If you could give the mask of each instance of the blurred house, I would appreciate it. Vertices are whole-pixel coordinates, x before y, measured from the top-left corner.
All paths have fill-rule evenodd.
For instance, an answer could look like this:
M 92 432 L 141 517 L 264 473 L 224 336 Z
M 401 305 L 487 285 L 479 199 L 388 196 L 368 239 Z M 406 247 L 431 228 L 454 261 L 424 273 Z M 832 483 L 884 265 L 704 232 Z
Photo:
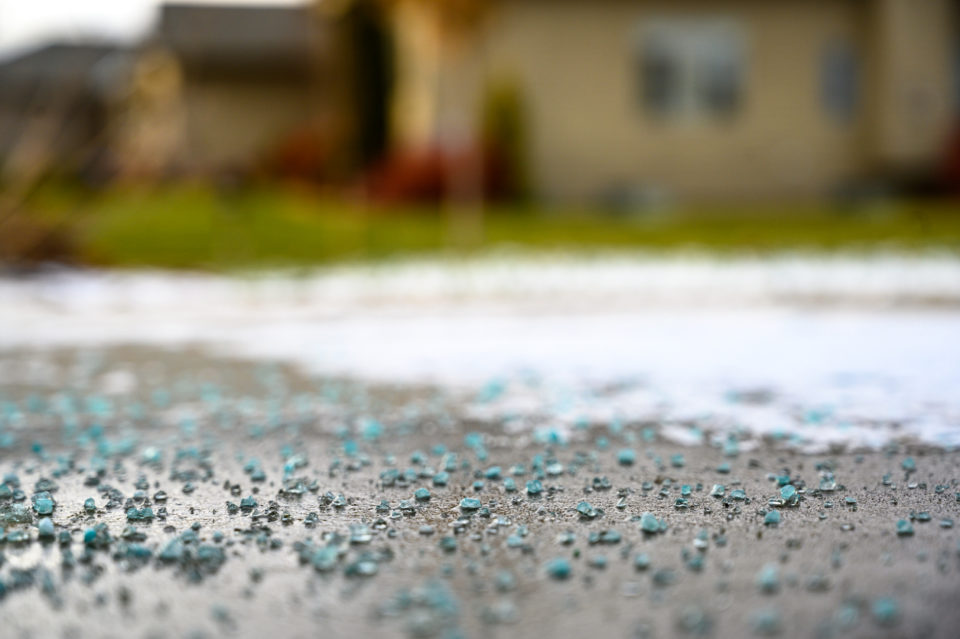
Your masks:
M 186 174 L 216 175 L 261 173 L 271 177 L 293 177 L 317 181 L 344 181 L 381 156 L 387 143 L 389 72 L 389 49 L 385 34 L 378 29 L 380 14 L 368 10 L 368 3 L 345 3 L 335 11 L 309 6 L 202 5 L 170 3 L 162 6 L 157 31 L 147 44 L 142 66 L 157 69 L 161 60 L 171 68 L 163 76 L 170 92 L 158 101 L 169 106 L 156 109 L 157 100 L 141 100 L 153 120 L 179 123 L 170 163 Z M 145 133 L 156 127 L 134 126 Z
M 161 7 L 154 32 L 139 45 L 124 53 L 123 65 L 115 64 L 118 50 L 110 46 L 52 45 L 0 65 L 0 167 L 12 168 L 27 163 L 44 173 L 54 169 L 77 174 L 80 164 L 121 178 L 154 179 L 168 176 L 243 177 L 261 174 L 270 177 L 294 177 L 318 181 L 348 179 L 383 154 L 388 134 L 389 47 L 377 24 L 380 14 L 369 11 L 364 3 L 346 4 L 334 12 L 310 6 L 211 5 L 170 3 Z
M 948 145 L 957 116 L 957 0 L 315 0 L 300 6 L 164 4 L 151 37 L 130 52 L 107 46 L 53 45 L 0 64 L 0 168 L 4 175 L 30 173 L 54 164 L 73 169 L 152 179 L 165 175 L 295 177 L 318 182 L 353 184 L 360 175 L 373 194 L 400 199 L 528 193 L 548 201 L 642 203 L 667 195 L 688 198 L 818 197 L 852 185 L 929 179 L 941 171 Z
M 325 89 L 329 81 L 324 63 L 324 47 L 329 47 L 328 36 L 306 7 L 237 6 L 169 4 L 162 6 L 156 32 L 145 47 L 144 74 L 152 68 L 158 83 L 164 83 L 169 94 L 154 98 L 178 107 L 169 109 L 167 118 L 175 118 L 183 130 L 170 132 L 178 139 L 169 149 L 179 170 L 191 174 L 202 173 L 245 172 L 253 161 L 287 136 L 321 127 L 322 119 L 331 117 L 330 95 Z M 152 88 L 147 79 L 141 88 L 149 92 Z
M 53 43 L 24 53 L 0 64 L 0 177 L 9 182 L 23 182 L 55 168 L 85 175 L 100 163 L 105 146 L 107 129 L 111 116 L 111 103 L 122 86 L 131 58 L 130 52 L 108 44 Z
M 820 197 L 842 186 L 870 180 L 907 180 L 935 172 L 956 117 L 957 41 L 955 23 L 957 3 L 950 0 L 556 0 L 447 1 L 394 0 L 391 14 L 397 37 L 397 80 L 394 107 L 395 140 L 402 148 L 455 150 L 482 143 L 484 112 L 492 91 L 509 87 L 522 116 L 524 148 L 513 152 L 527 164 L 533 190 L 547 199 L 579 201 L 641 198 L 653 188 L 684 197 Z

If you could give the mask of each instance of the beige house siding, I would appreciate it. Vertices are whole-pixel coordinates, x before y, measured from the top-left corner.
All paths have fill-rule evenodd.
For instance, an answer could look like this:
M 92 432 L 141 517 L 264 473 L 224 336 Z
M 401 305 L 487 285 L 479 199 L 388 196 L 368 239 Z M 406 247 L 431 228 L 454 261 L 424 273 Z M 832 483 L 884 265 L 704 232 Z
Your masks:
M 220 169 L 248 165 L 251 158 L 255 158 L 283 136 L 314 118 L 316 109 L 308 91 L 286 83 L 263 83 L 199 80 L 187 82 L 183 98 L 187 118 L 186 125 L 185 166 Z
M 872 32 L 875 40 L 877 84 L 874 99 L 878 106 L 872 143 L 877 160 L 883 165 L 904 170 L 916 170 L 928 166 L 954 124 L 956 107 L 953 103 L 952 73 L 955 20 L 949 0 L 877 0 L 877 10 L 873 17 Z
M 478 123 L 483 86 L 513 81 L 521 92 L 529 117 L 529 158 L 534 190 L 548 199 L 571 201 L 591 199 L 615 186 L 652 185 L 682 197 L 820 196 L 846 181 L 883 170 L 895 159 L 931 161 L 950 123 L 949 76 L 950 23 L 945 17 L 948 0 L 551 0 L 501 0 L 469 49 L 442 53 L 442 61 L 430 60 L 430 52 L 443 50 L 420 41 L 420 51 L 404 50 L 401 24 L 399 101 L 409 109 L 397 111 L 401 144 L 444 144 L 463 137 L 464 122 Z M 641 105 L 638 33 L 643 26 L 663 19 L 716 20 L 735 25 L 743 35 L 746 62 L 741 107 L 731 119 L 690 118 L 658 122 Z M 853 118 L 842 122 L 830 114 L 822 102 L 822 65 L 827 45 L 842 41 L 856 50 L 859 64 L 859 106 Z M 922 126 L 908 120 L 903 94 L 910 82 L 920 84 L 930 103 L 931 120 Z
M 726 2 L 677 3 L 673 2 L 606 2 L 602 9 L 585 2 L 553 2 L 549 10 L 534 2 L 508 2 L 489 31 L 487 71 L 493 76 L 515 76 L 526 94 L 532 129 L 531 159 L 535 182 L 546 196 L 567 199 L 589 198 L 617 183 L 645 183 L 693 197 L 714 195 L 809 193 L 856 175 L 863 164 L 863 117 L 847 125 L 832 122 L 820 103 L 820 55 L 829 37 L 840 37 L 864 45 L 862 4 L 815 0 L 808 2 Z M 640 103 L 637 34 L 644 22 L 683 15 L 731 21 L 742 28 L 747 58 L 742 106 L 731 121 L 693 120 L 660 123 L 645 113 Z

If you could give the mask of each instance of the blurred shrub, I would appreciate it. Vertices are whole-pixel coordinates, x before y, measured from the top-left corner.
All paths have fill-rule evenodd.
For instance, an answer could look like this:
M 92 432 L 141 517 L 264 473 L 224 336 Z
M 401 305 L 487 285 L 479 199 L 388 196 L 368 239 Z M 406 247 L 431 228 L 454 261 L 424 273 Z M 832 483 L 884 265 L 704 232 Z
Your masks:
M 14 213 L 0 220 L 0 265 L 17 268 L 30 267 L 48 262 L 68 263 L 75 261 L 76 253 L 74 243 L 67 227 L 36 216 L 31 216 L 21 213 Z
M 322 183 L 328 179 L 330 154 L 330 146 L 323 133 L 312 127 L 303 127 L 292 131 L 281 138 L 268 149 L 261 164 L 260 172 L 269 178 L 290 179 L 300 181 Z
M 480 197 L 486 200 L 503 201 L 510 195 L 505 178 L 506 172 L 502 159 L 490 149 L 474 148 L 459 152 L 449 152 L 436 147 L 425 151 L 403 151 L 392 154 L 378 167 L 371 172 L 366 181 L 367 190 L 375 201 L 386 204 L 438 203 L 452 199 L 474 199 Z M 477 188 L 468 193 L 461 191 L 463 183 L 475 184 Z
M 493 178 L 499 197 L 514 200 L 525 200 L 529 195 L 529 171 L 527 150 L 528 136 L 526 112 L 520 88 L 516 82 L 508 81 L 501 81 L 491 84 L 486 88 L 481 114 L 482 118 L 481 127 L 484 146 L 491 159 L 490 167 L 493 172 Z

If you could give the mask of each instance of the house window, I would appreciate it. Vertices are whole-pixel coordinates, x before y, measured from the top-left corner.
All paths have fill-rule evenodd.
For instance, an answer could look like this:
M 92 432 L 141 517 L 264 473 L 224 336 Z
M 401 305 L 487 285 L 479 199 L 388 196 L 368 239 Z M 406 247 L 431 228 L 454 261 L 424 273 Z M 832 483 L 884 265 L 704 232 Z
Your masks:
M 839 41 L 830 41 L 822 53 L 821 76 L 821 97 L 824 108 L 831 118 L 842 123 L 850 122 L 856 114 L 859 102 L 860 78 L 860 65 L 856 50 L 850 43 Z
M 682 107 L 684 87 L 684 73 L 681 56 L 679 56 L 675 46 L 666 37 L 650 37 L 644 42 L 641 63 L 642 96 L 644 105 L 650 112 L 661 115 L 679 111 Z
M 664 20 L 647 23 L 640 27 L 638 49 L 641 99 L 644 110 L 657 118 L 677 118 L 726 117 L 735 114 L 742 100 L 745 59 L 742 31 L 734 22 L 715 20 Z

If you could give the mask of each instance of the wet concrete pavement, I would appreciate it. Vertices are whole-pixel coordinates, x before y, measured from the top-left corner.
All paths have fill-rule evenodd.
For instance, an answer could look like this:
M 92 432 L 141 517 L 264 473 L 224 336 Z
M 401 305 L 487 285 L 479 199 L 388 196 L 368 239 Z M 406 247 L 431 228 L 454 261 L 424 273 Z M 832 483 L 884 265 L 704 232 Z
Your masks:
M 960 620 L 960 529 L 946 525 L 959 518 L 958 454 L 905 440 L 878 450 L 844 450 L 809 456 L 776 439 L 684 446 L 663 438 L 659 422 L 582 423 L 571 432 L 510 428 L 464 408 L 476 398 L 428 386 L 393 386 L 311 376 L 283 364 L 237 360 L 193 350 L 117 349 L 6 352 L 0 358 L 3 376 L 0 473 L 15 474 L 28 506 L 40 478 L 55 482 L 53 524 L 64 539 L 39 540 L 36 524 L 5 524 L 0 612 L 5 637 L 353 636 L 612 636 L 952 637 Z M 798 506 L 771 506 L 782 482 L 801 489 Z M 569 578 L 553 579 L 545 566 L 558 557 L 570 562 Z M 665 523 L 663 532 L 643 533 L 639 519 L 647 511 Z M 105 523 L 110 543 L 85 543 L 86 531 Z M 130 522 L 127 509 L 150 506 L 153 520 Z M 911 522 L 913 535 L 897 536 L 897 520 Z M 480 499 L 481 510 L 463 511 L 464 497 Z M 542 494 L 528 495 L 526 484 L 540 477 Z M 763 523 L 769 510 L 782 513 L 778 526 Z M 584 518 L 575 508 L 586 500 L 596 515 Z M 9 534 L 27 530 L 29 542 L 10 542 Z M 163 558 L 164 551 L 179 538 L 182 552 Z M 428 502 L 413 498 L 420 486 L 430 491 Z M 766 566 L 769 593 L 756 584 Z M 620 463 L 624 449 L 634 451 L 633 464 Z M 232 511 L 247 496 L 256 507 Z M 89 496 L 97 502 L 92 515 L 82 505 Z M 710 496 L 715 484 L 723 484 L 723 496 Z

